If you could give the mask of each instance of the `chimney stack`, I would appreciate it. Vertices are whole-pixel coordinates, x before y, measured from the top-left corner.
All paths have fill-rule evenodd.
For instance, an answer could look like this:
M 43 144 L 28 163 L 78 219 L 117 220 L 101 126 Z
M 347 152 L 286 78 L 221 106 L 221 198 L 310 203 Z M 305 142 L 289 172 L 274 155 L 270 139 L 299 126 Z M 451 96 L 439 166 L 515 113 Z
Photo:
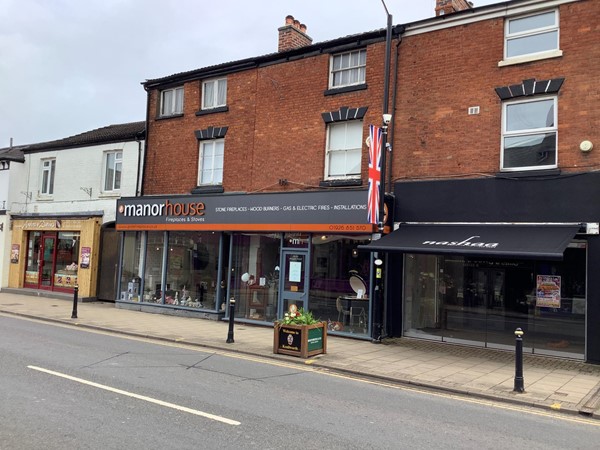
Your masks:
M 306 33 L 307 29 L 306 25 L 302 24 L 292 16 L 288 15 L 285 19 L 285 25 L 277 29 L 279 33 L 278 46 L 278 51 L 282 52 L 307 46 L 312 44 L 312 39 Z
M 436 0 L 436 6 L 435 10 L 436 16 L 450 14 L 461 11 L 471 9 L 473 8 L 473 3 L 469 1 L 465 0 Z

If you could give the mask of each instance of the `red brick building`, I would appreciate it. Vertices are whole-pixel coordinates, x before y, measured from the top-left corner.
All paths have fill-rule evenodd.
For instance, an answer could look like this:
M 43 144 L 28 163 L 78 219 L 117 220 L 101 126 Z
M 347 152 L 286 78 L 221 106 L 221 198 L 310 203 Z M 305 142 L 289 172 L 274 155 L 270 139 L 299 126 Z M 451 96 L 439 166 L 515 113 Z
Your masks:
M 148 98 L 144 197 L 121 200 L 117 228 L 124 232 L 121 307 L 198 311 L 210 318 L 224 314 L 226 299 L 235 298 L 237 320 L 269 323 L 295 303 L 330 323 L 330 331 L 368 338 L 381 318 L 374 308 L 375 285 L 374 254 L 360 250 L 375 249 L 384 260 L 385 285 L 384 318 L 386 333 L 499 347 L 510 344 L 515 326 L 525 328 L 532 350 L 600 361 L 600 335 L 585 324 L 600 313 L 600 289 L 585 273 L 600 264 L 595 226 L 600 219 L 598 208 L 589 202 L 589 193 L 597 193 L 598 181 L 594 172 L 599 157 L 587 148 L 597 140 L 598 108 L 598 24 L 585 18 L 597 17 L 600 2 L 589 0 L 516 0 L 478 8 L 463 0 L 438 0 L 435 18 L 391 27 L 389 111 L 392 115 L 385 190 L 395 195 L 394 219 L 398 230 L 368 245 L 377 228 L 367 221 L 368 125 L 382 123 L 386 29 L 313 44 L 305 26 L 289 15 L 279 30 L 279 52 L 145 81 Z

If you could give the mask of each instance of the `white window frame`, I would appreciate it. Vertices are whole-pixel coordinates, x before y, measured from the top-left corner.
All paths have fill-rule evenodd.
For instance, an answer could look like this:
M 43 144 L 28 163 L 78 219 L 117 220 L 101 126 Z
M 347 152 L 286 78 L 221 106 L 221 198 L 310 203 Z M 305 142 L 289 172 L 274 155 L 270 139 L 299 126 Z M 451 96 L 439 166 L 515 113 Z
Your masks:
M 206 140 L 200 141 L 199 148 L 199 153 L 198 176 L 197 178 L 198 186 L 215 185 L 222 185 L 224 162 L 224 139 L 215 139 L 213 140 Z M 212 152 L 209 168 L 205 167 L 204 154 L 209 148 Z M 218 156 L 216 150 L 218 144 L 221 144 L 223 149 L 223 154 Z M 209 173 L 210 180 L 203 179 L 203 173 L 205 172 Z
M 501 171 L 517 171 L 540 170 L 552 169 L 558 167 L 558 117 L 557 113 L 558 107 L 558 100 L 557 96 L 544 96 L 523 100 L 507 101 L 503 103 L 502 118 L 501 156 L 500 163 Z M 505 167 L 505 142 L 506 138 L 510 138 L 521 137 L 526 138 L 530 135 L 533 140 L 536 136 L 554 133 L 556 146 L 554 150 L 555 158 L 554 163 L 550 164 L 529 166 L 511 167 Z M 528 129 L 521 129 L 514 131 L 507 130 L 508 116 L 508 108 L 513 105 L 553 100 L 553 126 L 540 127 Z
M 504 60 L 499 63 L 499 66 L 508 65 L 549 58 L 562 56 L 562 52 L 560 49 L 560 19 L 558 9 L 554 9 L 516 17 L 507 18 L 505 22 L 504 39 Z M 509 56 L 508 54 L 510 41 L 531 38 L 535 39 L 540 36 L 546 35 L 556 33 L 556 48 L 535 52 L 530 52 Z M 543 15 L 553 13 L 554 15 L 554 22 L 552 25 L 524 30 L 511 33 L 510 28 L 515 21 Z
M 122 176 L 123 172 L 123 150 L 115 150 L 113 151 L 108 151 L 104 153 L 103 176 L 103 192 L 117 192 L 121 190 L 121 185 L 123 180 Z M 116 186 L 117 176 L 117 167 L 120 174 L 118 187 Z M 115 155 L 112 162 L 112 167 L 109 168 L 110 158 L 111 155 Z M 112 169 L 112 176 L 109 181 L 109 169 Z M 110 182 L 110 185 L 107 184 Z
M 363 124 L 363 120 L 354 120 L 349 121 L 330 123 L 327 128 L 327 136 L 325 160 L 325 172 L 324 176 L 326 180 L 355 179 L 360 178 L 362 167 L 362 146 Z M 346 145 L 340 148 L 330 148 L 331 144 L 331 133 L 335 130 L 343 129 L 347 137 L 348 126 L 360 126 L 361 130 L 361 137 L 356 143 L 352 143 L 357 146 Z M 331 163 L 330 161 L 333 153 L 337 153 L 340 152 L 345 152 L 346 163 L 345 166 L 346 170 L 344 174 L 330 175 Z M 358 167 L 358 171 L 349 173 L 348 169 L 349 165 L 347 156 L 349 152 L 358 152 L 359 154 Z M 347 140 L 345 144 L 349 144 Z
M 184 96 L 184 90 L 183 86 L 179 86 L 174 88 L 162 90 L 160 94 L 160 116 L 165 117 L 183 114 Z M 167 98 L 169 94 L 171 97 Z
M 202 110 L 208 110 L 226 106 L 227 104 L 227 78 L 220 78 L 204 81 L 202 84 L 202 98 L 201 100 Z M 219 102 L 219 86 L 224 86 L 224 98 Z M 206 92 L 209 85 L 213 87 L 212 94 L 211 96 L 208 96 Z
M 360 49 L 331 55 L 330 59 L 329 82 L 329 87 L 334 89 L 357 85 L 361 85 L 366 83 L 366 49 Z M 351 73 L 354 71 L 358 71 L 358 79 L 355 81 L 349 81 L 345 83 L 335 81 L 335 75 L 347 72 Z M 337 58 L 342 58 L 346 55 L 349 55 L 350 61 L 347 67 L 334 68 L 335 64 Z M 358 64 L 352 64 L 351 60 L 353 54 L 358 54 Z M 361 58 L 361 54 L 364 54 L 364 64 L 360 63 Z
M 54 192 L 54 186 L 56 167 L 56 158 L 46 158 L 40 160 L 40 189 L 39 194 L 42 196 L 52 196 Z M 45 177 L 46 173 L 49 176 Z

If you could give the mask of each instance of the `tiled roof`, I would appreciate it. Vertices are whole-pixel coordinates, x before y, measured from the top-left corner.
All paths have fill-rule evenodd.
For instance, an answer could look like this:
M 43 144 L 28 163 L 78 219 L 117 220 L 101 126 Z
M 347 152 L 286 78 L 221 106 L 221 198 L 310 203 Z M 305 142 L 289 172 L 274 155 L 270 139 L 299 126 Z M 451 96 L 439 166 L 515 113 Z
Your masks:
M 28 146 L 14 146 L 12 147 L 0 148 L 0 161 L 11 161 L 24 162 L 23 149 Z
M 124 124 L 111 125 L 62 139 L 23 146 L 22 150 L 26 153 L 65 148 L 82 147 L 115 142 L 130 141 L 145 138 L 145 121 L 128 123 Z

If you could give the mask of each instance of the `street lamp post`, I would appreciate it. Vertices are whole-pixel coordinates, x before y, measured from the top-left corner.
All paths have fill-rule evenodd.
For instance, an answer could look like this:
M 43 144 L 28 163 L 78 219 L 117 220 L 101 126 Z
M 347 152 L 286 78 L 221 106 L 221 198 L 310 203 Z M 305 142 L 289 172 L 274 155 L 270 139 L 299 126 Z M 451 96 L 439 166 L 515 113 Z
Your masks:
M 382 133 L 380 189 L 379 223 L 378 226 L 380 232 L 383 232 L 384 222 L 385 192 L 387 149 L 388 127 L 392 119 L 392 115 L 388 113 L 389 97 L 390 71 L 391 38 L 392 32 L 392 16 L 388 10 L 384 0 L 381 0 L 386 12 L 387 16 L 386 41 L 385 46 L 384 71 L 384 84 L 382 114 L 383 120 Z
M 388 136 L 388 127 L 392 120 L 392 114 L 388 113 L 390 76 L 390 60 L 391 46 L 392 24 L 392 16 L 388 10 L 384 0 L 381 0 L 387 15 L 386 42 L 385 47 L 384 70 L 384 85 L 383 96 L 382 117 L 383 121 L 382 128 L 381 151 L 381 171 L 380 178 L 378 230 L 382 234 L 385 224 L 385 195 L 386 163 L 388 146 L 387 142 Z M 375 263 L 376 267 L 376 282 L 373 309 L 373 318 L 372 343 L 381 343 L 383 331 L 384 293 L 383 262 L 380 257 L 376 257 Z

